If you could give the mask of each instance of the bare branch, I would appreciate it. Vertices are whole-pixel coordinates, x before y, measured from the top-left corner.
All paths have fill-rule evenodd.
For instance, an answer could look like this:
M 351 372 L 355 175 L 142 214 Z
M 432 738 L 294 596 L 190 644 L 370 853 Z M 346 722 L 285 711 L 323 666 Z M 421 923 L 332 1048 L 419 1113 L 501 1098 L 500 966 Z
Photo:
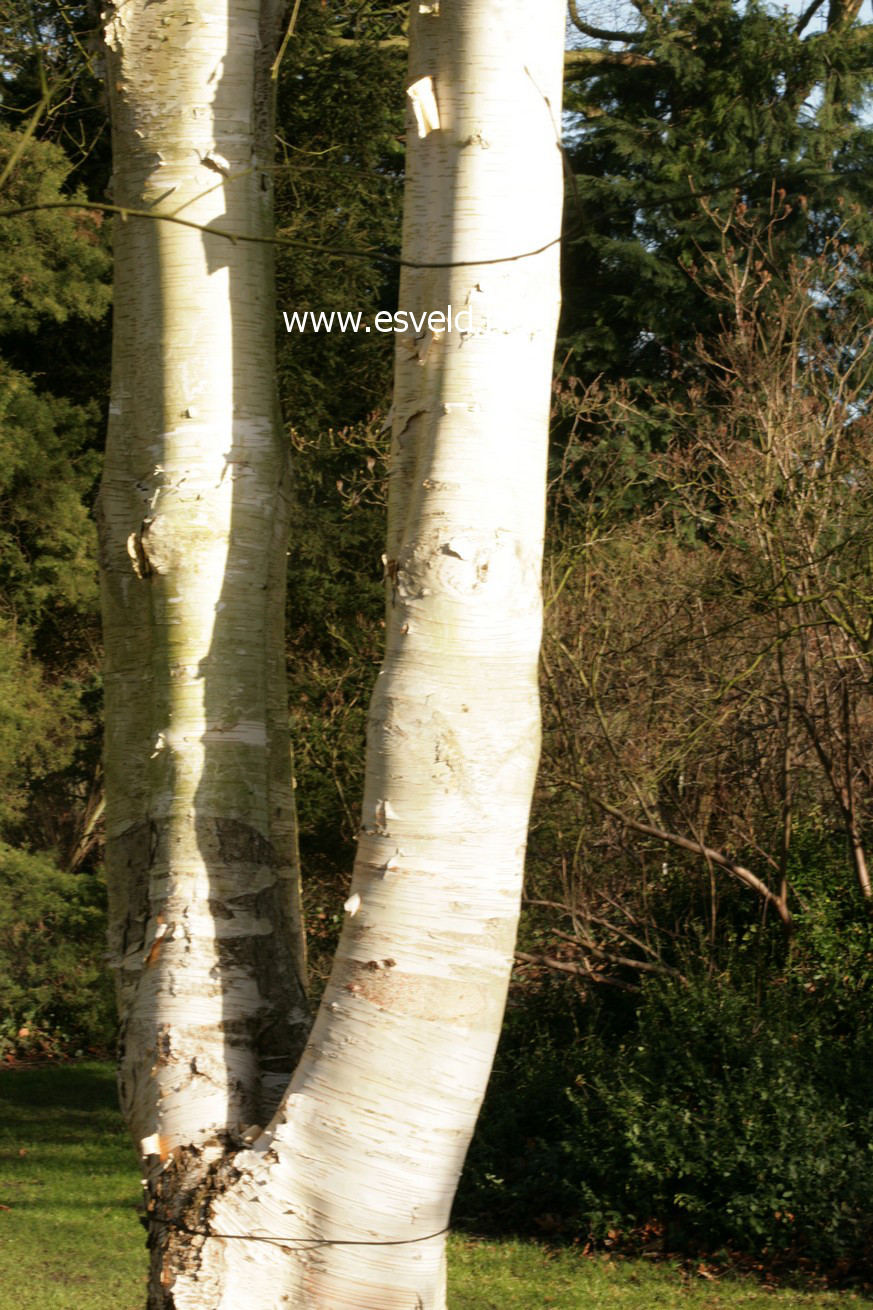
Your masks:
M 573 79 L 575 77 L 584 75 L 590 68 L 598 66 L 611 67 L 658 67 L 658 61 L 650 57 L 635 52 L 588 49 L 565 50 L 565 78 Z
M 580 950 L 589 952 L 597 957 L 610 963 L 640 971 L 656 974 L 666 974 L 677 978 L 684 983 L 688 982 L 678 969 L 660 962 L 642 961 L 616 954 L 596 945 L 593 941 L 580 939 L 577 935 L 569 934 L 559 930 L 553 930 L 553 935 L 577 946 Z
M 89 200 L 58 200 L 0 208 L 0 219 L 46 210 L 74 210 L 84 214 L 97 212 L 117 215 L 124 222 L 134 218 L 175 224 L 227 240 L 234 244 L 241 242 L 304 249 L 338 258 L 388 263 L 399 267 L 428 268 L 446 268 L 487 265 L 512 262 L 532 257 L 560 244 L 563 238 L 560 234 L 539 248 L 505 256 L 462 261 L 422 262 L 411 261 L 380 252 L 347 250 L 305 242 L 276 235 L 268 236 L 234 232 L 179 217 L 178 211 L 167 213 L 151 209 L 138 209 Z
M 359 38 L 330 37 L 330 44 L 339 49 L 362 48 L 367 47 L 381 49 L 392 49 L 404 51 L 408 49 L 408 39 L 404 34 L 368 42 Z
M 565 50 L 565 77 L 571 79 L 586 74 L 590 68 L 598 66 L 611 67 L 657 66 L 657 61 L 647 56 L 633 52 L 592 49 Z M 370 47 L 378 49 L 404 51 L 408 48 L 408 39 L 404 36 L 396 36 L 371 42 Z M 355 38 L 332 37 L 330 44 L 336 48 L 345 49 L 363 46 L 363 42 Z
M 582 20 L 578 10 L 576 0 L 569 0 L 569 9 L 571 20 L 576 28 L 585 35 L 595 39 L 610 41 L 633 42 L 639 40 L 645 32 L 644 27 L 634 32 L 604 29 L 596 26 L 590 25 Z M 818 3 L 823 3 L 823 0 L 818 0 Z
M 853 862 L 861 892 L 866 900 L 873 899 L 873 892 L 863 843 L 857 821 L 856 810 L 848 776 L 846 782 L 840 779 L 836 766 L 835 755 L 829 752 L 822 740 L 815 720 L 805 705 L 798 704 L 797 709 L 824 772 L 830 783 L 836 800 L 842 814 L 851 849 Z M 828 725 L 829 736 L 839 743 L 839 735 Z
M 701 856 L 729 872 L 748 887 L 756 891 L 767 903 L 772 904 L 787 929 L 792 926 L 792 916 L 786 904 L 753 872 L 738 864 L 722 853 L 704 844 L 639 821 L 599 799 L 591 797 L 599 807 L 633 830 Z
M 563 961 L 540 955 L 535 955 L 516 951 L 515 960 L 525 963 L 539 965 L 554 971 L 567 973 L 594 983 L 608 984 L 629 992 L 639 992 L 640 988 L 636 985 L 624 981 L 611 976 L 599 973 L 586 966 L 572 962 Z
M 795 26 L 795 34 L 800 35 L 823 4 L 825 0 L 812 0 L 808 7 L 800 16 Z

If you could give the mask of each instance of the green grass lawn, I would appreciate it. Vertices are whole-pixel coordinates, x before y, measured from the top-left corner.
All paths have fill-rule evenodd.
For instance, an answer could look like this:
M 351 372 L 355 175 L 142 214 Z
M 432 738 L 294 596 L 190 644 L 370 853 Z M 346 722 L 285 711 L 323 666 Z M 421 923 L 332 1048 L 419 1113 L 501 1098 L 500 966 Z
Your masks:
M 143 1310 L 146 1255 L 143 1232 L 134 1209 L 139 1193 L 136 1160 L 117 1110 L 113 1072 L 107 1065 L 93 1063 L 0 1071 L 0 1310 Z M 767 1287 L 745 1278 L 710 1280 L 685 1276 L 679 1266 L 602 1257 L 586 1258 L 572 1249 L 555 1252 L 534 1244 L 475 1240 L 459 1235 L 452 1239 L 449 1265 L 451 1310 L 678 1310 L 761 1310 L 835 1310 L 873 1302 L 855 1292 L 810 1292 Z
M 740 1310 L 793 1310 L 850 1310 L 850 1306 L 870 1306 L 870 1298 L 855 1292 L 813 1292 L 765 1286 L 747 1277 L 723 1278 L 709 1281 L 701 1277 L 690 1277 L 675 1263 L 654 1264 L 644 1259 L 585 1258 L 571 1249 L 554 1252 L 537 1245 L 512 1241 L 494 1242 L 471 1242 L 455 1235 L 449 1253 L 449 1310 L 671 1310 Z
M 134 1210 L 139 1188 L 136 1157 L 119 1115 L 113 1071 L 103 1063 L 0 1071 L 0 1242 L 0 1308 L 8 1310 L 143 1310 L 145 1235 Z

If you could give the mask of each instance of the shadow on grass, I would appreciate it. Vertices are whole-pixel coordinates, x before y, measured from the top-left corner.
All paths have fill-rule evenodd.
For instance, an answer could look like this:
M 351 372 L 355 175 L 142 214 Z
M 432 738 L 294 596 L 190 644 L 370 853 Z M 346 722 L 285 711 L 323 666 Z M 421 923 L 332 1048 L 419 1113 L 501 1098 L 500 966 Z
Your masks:
M 0 1102 L 3 1106 L 5 1119 L 9 1107 L 23 1116 L 44 1121 L 44 1110 L 54 1110 L 68 1115 L 78 1110 L 82 1112 L 81 1121 L 93 1123 L 94 1113 L 106 1113 L 117 1119 L 119 1114 L 118 1100 L 114 1071 L 109 1064 L 87 1062 L 15 1067 L 0 1071 Z
M 44 1214 L 51 1212 L 68 1211 L 74 1215 L 82 1211 L 91 1209 L 105 1213 L 111 1210 L 130 1212 L 136 1203 L 132 1199 L 114 1200 L 97 1200 L 89 1201 L 78 1198 L 67 1200 L 46 1200 L 39 1198 L 34 1200 L 22 1199 L 13 1196 L 16 1212 L 21 1213 L 30 1210 Z

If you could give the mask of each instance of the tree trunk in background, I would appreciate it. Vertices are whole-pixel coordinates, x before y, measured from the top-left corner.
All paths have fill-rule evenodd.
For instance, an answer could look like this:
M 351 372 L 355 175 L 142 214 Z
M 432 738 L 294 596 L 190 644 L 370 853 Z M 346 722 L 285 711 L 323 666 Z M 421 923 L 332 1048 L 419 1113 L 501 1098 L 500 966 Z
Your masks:
M 515 943 L 529 809 L 539 750 L 540 581 L 551 370 L 559 301 L 563 0 L 444 0 L 412 5 L 404 258 L 452 267 L 407 270 L 400 307 L 415 313 L 452 310 L 452 328 L 414 327 L 397 346 L 388 549 L 387 651 L 371 705 L 362 828 L 344 930 L 317 1022 L 278 1113 L 250 1145 L 234 1151 L 233 1128 L 255 1114 L 256 1032 L 270 1010 L 260 962 L 283 947 L 282 900 L 264 748 L 270 729 L 254 689 L 267 685 L 263 638 L 282 465 L 271 403 L 267 261 L 197 233 L 131 220 L 121 232 L 114 439 L 103 497 L 106 533 L 114 906 L 127 1034 L 127 1111 L 149 1154 L 154 1257 L 151 1306 L 185 1310 L 445 1310 L 445 1226 L 496 1048 Z M 186 51 L 172 57 L 160 42 L 164 22 L 180 44 L 192 29 L 183 16 L 137 0 L 139 19 L 122 8 L 112 22 L 117 147 L 127 196 L 196 195 L 208 168 L 219 189 L 185 216 L 263 225 L 258 176 L 231 183 L 213 168 L 247 168 L 255 84 L 244 77 L 258 23 L 239 14 L 230 36 L 200 10 Z M 152 900 L 138 887 L 148 864 Z
M 269 244 L 233 243 L 180 225 L 133 217 L 117 222 L 113 378 L 106 461 L 100 503 L 105 636 L 107 841 L 111 956 L 119 978 L 121 1098 L 151 1189 L 187 1194 L 253 1123 L 269 1120 L 299 1055 L 307 1027 L 284 659 L 284 594 L 288 497 L 286 447 L 275 390 L 272 253 Z M 272 229 L 272 124 L 270 72 L 278 12 L 271 0 L 192 0 L 173 6 L 129 0 L 111 9 L 106 24 L 107 66 L 113 120 L 115 204 L 167 213 L 241 234 L 269 236 Z

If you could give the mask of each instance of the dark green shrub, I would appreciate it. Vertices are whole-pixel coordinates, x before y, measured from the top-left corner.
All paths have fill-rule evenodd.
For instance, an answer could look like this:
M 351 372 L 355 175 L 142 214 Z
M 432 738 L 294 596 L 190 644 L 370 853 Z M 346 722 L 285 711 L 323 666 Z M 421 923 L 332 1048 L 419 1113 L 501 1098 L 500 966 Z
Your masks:
M 107 1045 L 113 1041 L 115 1021 L 111 982 L 105 960 L 105 891 L 98 877 L 90 874 L 70 874 L 57 869 L 49 854 L 20 851 L 0 842 L 0 1007 L 0 1055 L 15 1051 L 30 1053 L 74 1052 L 82 1048 Z
M 595 999 L 582 1006 L 559 1002 L 555 985 L 529 996 L 510 1018 L 457 1207 L 462 1218 L 489 1218 L 498 1225 L 601 1238 L 656 1223 L 664 1227 L 669 1245 L 802 1255 L 824 1264 L 861 1261 L 869 1248 L 873 1215 L 873 1096 L 869 1076 L 873 1034 L 862 986 L 803 983 L 800 968 L 789 977 L 773 977 L 760 997 L 750 973 L 692 976 L 688 985 L 658 980 L 645 986 L 635 1009 Z

